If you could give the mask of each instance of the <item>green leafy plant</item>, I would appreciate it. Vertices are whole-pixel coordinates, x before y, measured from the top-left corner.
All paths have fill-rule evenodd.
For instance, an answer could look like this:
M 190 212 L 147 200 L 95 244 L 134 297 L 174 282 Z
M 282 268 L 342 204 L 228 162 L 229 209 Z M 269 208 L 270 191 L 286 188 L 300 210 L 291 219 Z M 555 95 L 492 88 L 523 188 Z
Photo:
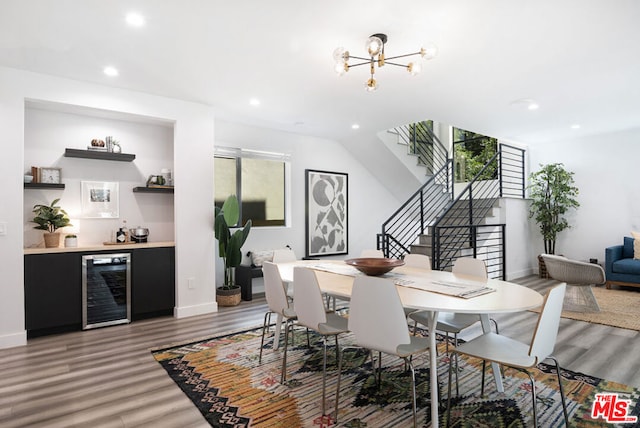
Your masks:
M 215 207 L 215 218 L 214 222 L 215 236 L 219 243 L 219 255 L 223 260 L 225 268 L 224 282 L 223 289 L 237 288 L 235 287 L 233 271 L 242 261 L 242 255 L 241 248 L 248 236 L 253 222 L 249 219 L 242 228 L 238 228 L 232 233 L 231 229 L 239 223 L 239 204 L 236 195 L 230 195 L 225 201 L 221 207 Z
M 58 206 L 56 206 L 60 199 L 59 198 L 52 201 L 50 205 L 36 204 L 33 208 L 33 213 L 36 215 L 32 221 L 38 225 L 33 228 L 35 229 L 44 230 L 53 233 L 59 228 L 68 226 L 72 226 L 65 210 Z
M 564 215 L 572 208 L 578 208 L 580 204 L 576 199 L 579 192 L 574 184 L 573 173 L 565 170 L 562 163 L 553 163 L 555 164 L 540 165 L 541 169 L 531 174 L 529 178 L 530 182 L 529 186 L 531 202 L 529 217 L 535 219 L 539 227 L 544 240 L 545 254 L 555 254 L 556 235 L 570 226 Z

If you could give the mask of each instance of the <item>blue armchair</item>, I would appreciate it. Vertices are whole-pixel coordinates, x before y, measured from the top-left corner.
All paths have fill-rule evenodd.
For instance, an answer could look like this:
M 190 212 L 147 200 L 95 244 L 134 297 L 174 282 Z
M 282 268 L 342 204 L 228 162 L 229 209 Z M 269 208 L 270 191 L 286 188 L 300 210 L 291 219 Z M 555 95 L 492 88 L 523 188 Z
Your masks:
M 606 288 L 610 289 L 612 284 L 627 286 L 640 287 L 640 260 L 634 258 L 634 239 L 631 237 L 624 237 L 623 245 L 612 246 L 605 249 L 605 264 Z

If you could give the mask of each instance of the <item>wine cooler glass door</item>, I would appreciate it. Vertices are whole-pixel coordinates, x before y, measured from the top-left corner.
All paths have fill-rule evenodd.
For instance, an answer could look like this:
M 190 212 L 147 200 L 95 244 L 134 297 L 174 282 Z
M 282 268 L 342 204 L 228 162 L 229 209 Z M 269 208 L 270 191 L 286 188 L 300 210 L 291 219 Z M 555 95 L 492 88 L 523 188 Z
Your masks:
M 88 329 L 118 324 L 129 323 L 131 319 L 131 275 L 130 271 L 131 253 L 121 253 L 119 254 L 105 254 L 87 255 L 82 257 L 82 288 L 83 310 L 83 329 Z

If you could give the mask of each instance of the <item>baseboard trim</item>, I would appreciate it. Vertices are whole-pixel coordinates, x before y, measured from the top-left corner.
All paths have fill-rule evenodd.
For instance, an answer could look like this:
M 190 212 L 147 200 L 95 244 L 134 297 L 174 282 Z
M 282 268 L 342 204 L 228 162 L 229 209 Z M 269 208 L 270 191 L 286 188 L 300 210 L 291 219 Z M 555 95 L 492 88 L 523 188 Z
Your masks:
M 194 316 L 218 312 L 218 306 L 216 302 L 212 302 L 206 304 L 190 306 L 180 307 L 174 307 L 174 317 L 179 319 Z
M 26 330 L 21 332 L 5 335 L 0 336 L 0 349 L 16 347 L 23 346 L 27 344 L 27 334 Z
M 536 270 L 532 268 L 527 268 L 529 269 L 523 269 L 523 270 L 507 272 L 506 274 L 506 278 L 505 280 L 509 281 L 509 280 L 521 278 L 535 274 L 538 274 L 537 270 Z

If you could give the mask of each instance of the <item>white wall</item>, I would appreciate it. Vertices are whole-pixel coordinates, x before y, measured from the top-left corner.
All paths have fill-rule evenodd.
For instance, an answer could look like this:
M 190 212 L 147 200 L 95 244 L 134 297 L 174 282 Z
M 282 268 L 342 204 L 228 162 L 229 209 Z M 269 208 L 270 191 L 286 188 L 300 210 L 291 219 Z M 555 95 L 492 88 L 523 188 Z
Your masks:
M 637 161 L 640 156 L 640 146 L 638 142 L 640 128 L 621 132 L 533 145 L 530 152 L 530 164 L 533 171 L 539 170 L 539 164 L 561 162 L 567 170 L 574 172 L 575 185 L 579 188 L 578 202 L 582 205 L 567 217 L 572 227 L 560 233 L 556 246 L 556 253 L 580 260 L 587 260 L 592 257 L 604 262 L 605 247 L 622 244 L 623 236 L 630 236 L 630 230 L 640 230 L 640 191 L 638 187 L 638 170 Z M 531 221 L 533 253 L 534 257 L 544 251 L 544 247 L 540 233 L 535 222 Z
M 397 209 L 400 201 L 395 197 L 348 151 L 340 144 L 334 141 L 267 129 L 216 121 L 216 144 L 221 146 L 241 148 L 287 154 L 291 156 L 291 187 L 289 197 L 291 206 L 291 222 L 289 227 L 269 227 L 253 228 L 243 248 L 243 253 L 252 250 L 270 250 L 290 245 L 299 258 L 305 257 L 305 169 L 323 170 L 348 173 L 348 181 L 349 255 L 330 257 L 339 259 L 359 256 L 362 248 L 376 248 L 376 234 L 380 232 L 381 223 Z M 222 263 L 218 260 L 218 280 L 222 281 Z
M 0 193 L 0 223 L 6 223 L 8 234 L 0 237 L 0 270 L 2 277 L 0 292 L 0 348 L 25 344 L 23 252 L 25 241 L 25 208 L 40 197 L 36 191 L 25 198 L 23 176 L 28 166 L 61 166 L 64 173 L 72 173 L 70 180 L 79 180 L 87 171 L 62 156 L 62 148 L 86 145 L 85 134 L 98 132 L 100 138 L 112 133 L 106 130 L 113 123 L 93 120 L 85 132 L 75 129 L 56 130 L 67 135 L 53 136 L 51 148 L 35 126 L 36 122 L 56 133 L 54 116 L 30 112 L 26 132 L 29 138 L 25 153 L 25 106 L 31 103 L 57 103 L 69 106 L 73 115 L 85 116 L 84 111 L 95 109 L 129 116 L 133 122 L 159 121 L 173 124 L 173 167 L 175 178 L 174 209 L 174 234 L 176 245 L 176 316 L 181 317 L 216 311 L 215 286 L 215 243 L 213 236 L 213 193 L 214 117 L 211 107 L 188 102 L 0 67 L 0 146 L 4 148 L 0 161 L 0 180 L 3 184 Z M 396 208 L 399 201 L 342 145 L 333 141 L 221 122 L 216 128 L 215 144 L 291 154 L 291 227 L 254 229 L 243 249 L 268 249 L 291 245 L 301 258 L 304 254 L 304 169 L 313 169 L 346 172 L 349 176 L 349 257 L 357 256 L 363 248 L 375 247 L 375 238 L 381 224 Z M 122 137 L 128 133 L 126 124 L 119 124 L 124 151 L 137 150 L 132 170 L 124 170 L 128 186 L 159 168 L 167 167 L 165 154 L 153 161 L 145 143 L 126 143 Z M 162 140 L 164 154 L 169 139 L 165 131 L 141 125 L 131 132 L 131 137 L 149 132 Z M 120 172 L 116 173 L 101 165 L 96 172 L 104 179 L 120 178 Z M 138 206 L 130 215 L 134 218 L 139 214 L 142 222 L 148 221 L 142 199 L 137 199 Z M 74 184 L 60 193 L 73 205 Z M 76 118 L 64 116 L 67 112 L 56 118 L 72 126 Z M 101 240 L 103 232 L 99 233 L 87 240 Z M 81 224 L 80 236 L 87 229 Z M 195 286 L 188 288 L 190 278 Z
M 0 347 L 14 346 L 26 343 L 24 319 L 23 231 L 24 225 L 24 197 L 23 182 L 24 166 L 32 161 L 24 158 L 24 128 L 25 100 L 31 100 L 66 104 L 83 108 L 98 109 L 154 118 L 173 123 L 175 189 L 174 200 L 175 204 L 176 278 L 177 285 L 175 314 L 179 317 L 209 312 L 217 310 L 215 296 L 214 245 L 212 228 L 214 119 L 213 110 L 207 106 L 130 91 L 0 67 L 0 147 L 4 148 L 0 160 L 0 180 L 3 184 L 0 191 L 0 223 L 7 224 L 7 236 L 0 236 L 0 269 L 3 284 L 0 288 Z M 194 287 L 190 289 L 187 285 L 188 278 L 193 278 Z
M 59 205 L 66 210 L 72 221 L 73 227 L 63 228 L 62 233 L 74 233 L 78 235 L 79 246 L 99 245 L 106 241 L 113 241 L 115 232 L 125 221 L 128 227 L 142 226 L 150 230 L 149 241 L 174 241 L 174 207 L 172 194 L 133 193 L 132 189 L 137 186 L 144 186 L 149 175 L 158 175 L 162 168 L 173 169 L 173 123 L 145 123 L 96 117 L 90 109 L 85 115 L 63 112 L 53 110 L 59 105 L 47 106 L 46 110 L 29 102 L 25 114 L 24 171 L 30 171 L 31 166 L 62 167 L 62 182 L 66 185 L 64 190 L 30 189 L 24 192 L 25 247 L 43 246 L 42 230 L 34 230 L 32 207 L 36 204 L 49 204 L 53 199 L 60 198 Z M 109 219 L 83 218 L 81 210 L 81 181 L 117 182 L 119 186 L 119 218 Z M 124 153 L 136 154 L 134 162 L 125 162 L 63 157 L 66 148 L 85 149 L 93 138 L 104 139 L 106 135 L 112 135 L 120 142 Z

